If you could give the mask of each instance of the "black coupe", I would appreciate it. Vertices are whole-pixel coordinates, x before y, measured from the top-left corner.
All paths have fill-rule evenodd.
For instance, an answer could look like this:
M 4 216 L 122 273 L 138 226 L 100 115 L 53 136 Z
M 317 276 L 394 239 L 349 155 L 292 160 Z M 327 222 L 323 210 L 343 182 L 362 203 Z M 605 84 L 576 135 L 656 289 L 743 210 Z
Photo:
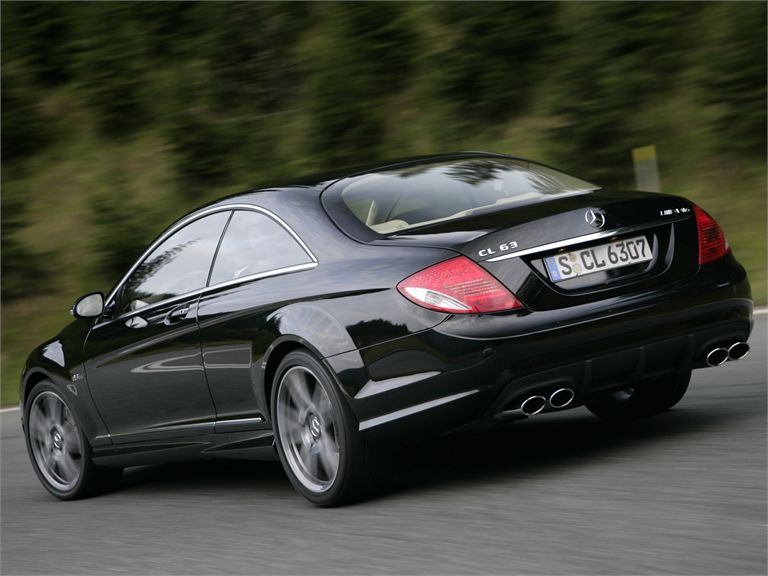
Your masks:
M 364 496 L 385 477 L 391 447 L 430 436 L 584 405 L 601 418 L 626 420 L 667 411 L 684 396 L 693 370 L 745 357 L 752 324 L 752 302 L 745 270 L 733 257 L 723 232 L 711 215 L 684 198 L 665 194 L 607 190 L 531 161 L 490 153 L 463 153 L 402 161 L 299 180 L 289 185 L 260 189 L 223 199 L 190 213 L 160 235 L 109 293 L 83 295 L 73 306 L 74 321 L 55 338 L 39 346 L 26 362 L 21 383 L 22 415 L 27 445 L 36 474 L 50 492 L 63 500 L 83 497 L 113 486 L 126 466 L 202 457 L 279 458 L 295 489 L 316 505 L 336 505 Z

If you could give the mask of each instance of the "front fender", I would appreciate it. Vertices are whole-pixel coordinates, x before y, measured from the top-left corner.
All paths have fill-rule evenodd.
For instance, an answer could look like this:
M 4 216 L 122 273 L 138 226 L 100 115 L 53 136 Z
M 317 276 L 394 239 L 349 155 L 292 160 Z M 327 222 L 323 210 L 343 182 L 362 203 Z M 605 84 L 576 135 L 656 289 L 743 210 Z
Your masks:
M 41 380 L 48 380 L 57 388 L 72 410 L 86 437 L 92 446 L 97 446 L 111 443 L 108 431 L 93 402 L 88 386 L 81 355 L 82 345 L 78 347 L 60 336 L 49 341 L 36 348 L 27 359 L 20 383 L 20 402 L 22 426 L 25 426 L 24 417 L 27 398 L 32 388 Z

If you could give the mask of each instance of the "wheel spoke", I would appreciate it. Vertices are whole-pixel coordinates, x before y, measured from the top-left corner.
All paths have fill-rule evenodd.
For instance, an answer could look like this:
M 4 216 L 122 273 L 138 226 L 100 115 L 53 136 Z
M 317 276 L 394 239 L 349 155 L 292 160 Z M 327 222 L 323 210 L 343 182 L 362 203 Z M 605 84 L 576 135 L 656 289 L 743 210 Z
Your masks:
M 325 394 L 321 386 L 315 381 L 313 383 L 314 387 L 312 392 L 311 403 L 314 409 L 319 411 L 321 403 L 325 396 Z
M 79 435 L 77 430 L 73 422 L 69 421 L 66 425 L 67 446 L 70 452 L 78 455 L 82 454 L 82 448 Z
M 306 466 L 308 466 L 309 458 L 309 447 L 304 443 L 302 442 L 298 444 L 297 451 L 298 456 L 302 463 Z
M 50 399 L 47 396 L 41 400 L 36 406 L 42 422 L 46 425 L 50 425 L 53 420 L 52 414 L 53 410 Z
M 293 370 L 287 377 L 290 384 L 290 390 L 292 399 L 299 410 L 304 410 L 312 405 L 312 397 L 309 388 L 309 384 L 306 375 L 303 371 Z
M 78 467 L 73 458 L 68 454 L 64 454 L 60 462 L 60 467 L 62 480 L 66 482 L 71 482 L 76 476 L 78 471 Z
M 300 423 L 298 410 L 290 406 L 286 412 L 286 417 L 279 423 L 284 429 L 289 438 L 295 443 L 298 439 L 300 439 L 303 428 Z
M 61 465 L 59 460 L 53 457 L 51 457 L 49 461 L 50 462 L 49 467 L 52 472 L 59 478 L 57 479 L 62 479 L 60 468 Z
M 320 457 L 317 451 L 312 450 L 308 450 L 308 460 L 307 465 L 309 473 L 316 479 L 319 479 L 319 475 Z
M 51 450 L 44 445 L 38 448 L 40 457 L 43 463 L 46 468 L 51 469 L 52 467 L 52 457 L 50 451 Z
M 38 407 L 34 406 L 30 414 L 29 431 L 32 438 L 41 442 L 44 442 L 47 437 L 48 429 L 43 423 L 43 418 Z
M 330 478 L 334 477 L 338 469 L 339 461 L 339 454 L 338 449 L 330 439 L 325 437 L 320 445 L 320 456 L 322 464 L 327 476 Z
M 77 442 L 68 442 L 66 448 L 66 454 L 73 457 L 78 457 L 78 458 L 82 456 L 82 450 L 79 441 Z
M 316 405 L 318 412 L 327 426 L 331 424 L 333 420 L 333 410 L 330 401 L 324 391 L 321 398 Z
M 56 423 L 60 425 L 64 425 L 65 415 L 65 405 L 61 402 L 55 402 L 52 417 Z

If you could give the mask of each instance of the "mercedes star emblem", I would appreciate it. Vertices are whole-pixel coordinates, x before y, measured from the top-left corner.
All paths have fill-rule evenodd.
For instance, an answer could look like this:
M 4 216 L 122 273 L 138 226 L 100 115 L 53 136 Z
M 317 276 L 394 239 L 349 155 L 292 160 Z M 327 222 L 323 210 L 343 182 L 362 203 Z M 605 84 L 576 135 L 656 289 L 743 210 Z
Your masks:
M 605 224 L 605 215 L 603 212 L 596 210 L 590 209 L 585 212 L 585 221 L 590 225 L 596 228 L 602 228 Z

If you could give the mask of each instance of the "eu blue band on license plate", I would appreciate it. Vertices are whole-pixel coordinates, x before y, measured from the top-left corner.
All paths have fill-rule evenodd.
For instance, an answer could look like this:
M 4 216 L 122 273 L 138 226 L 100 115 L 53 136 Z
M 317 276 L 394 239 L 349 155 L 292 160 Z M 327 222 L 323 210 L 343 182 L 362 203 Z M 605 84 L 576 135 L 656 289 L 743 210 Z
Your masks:
M 555 282 L 559 282 L 562 278 L 556 264 L 554 256 L 550 256 L 545 258 L 545 263 L 551 280 Z

